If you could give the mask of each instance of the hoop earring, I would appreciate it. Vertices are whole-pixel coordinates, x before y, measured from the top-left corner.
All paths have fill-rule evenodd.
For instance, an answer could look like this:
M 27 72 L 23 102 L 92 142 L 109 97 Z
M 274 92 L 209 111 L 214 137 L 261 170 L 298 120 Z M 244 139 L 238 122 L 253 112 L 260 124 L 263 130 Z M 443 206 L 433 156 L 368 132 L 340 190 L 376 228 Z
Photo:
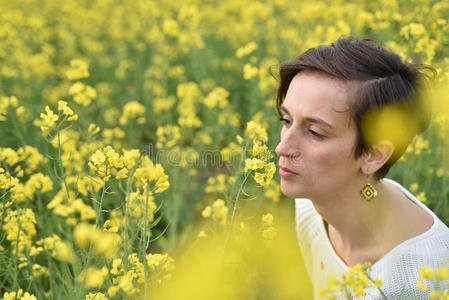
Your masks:
M 361 191 L 360 191 L 363 198 L 368 202 L 372 199 L 377 196 L 377 192 L 375 188 L 369 183 L 368 182 L 368 175 L 367 177 L 367 184 L 362 187 Z

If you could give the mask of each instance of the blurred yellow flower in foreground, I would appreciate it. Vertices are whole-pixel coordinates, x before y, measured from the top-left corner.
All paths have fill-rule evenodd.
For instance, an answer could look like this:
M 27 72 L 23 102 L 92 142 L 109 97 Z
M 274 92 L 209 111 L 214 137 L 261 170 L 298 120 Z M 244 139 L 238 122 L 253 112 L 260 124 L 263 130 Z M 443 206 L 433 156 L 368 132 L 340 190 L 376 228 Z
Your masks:
M 337 299 L 336 297 L 340 296 L 342 292 L 346 293 L 348 288 L 357 296 L 366 296 L 366 292 L 365 289 L 372 287 L 379 289 L 382 287 L 382 282 L 379 278 L 373 279 L 369 278 L 369 273 L 371 269 L 371 263 L 366 263 L 363 265 L 358 264 L 353 267 L 348 269 L 347 273 L 342 273 L 340 280 L 334 275 L 330 275 L 328 279 L 328 283 L 326 287 L 319 287 L 320 297 L 324 297 L 327 299 Z
M 214 201 L 214 202 L 211 206 L 207 206 L 203 209 L 202 214 L 203 217 L 206 218 L 212 217 L 213 220 L 218 222 L 219 224 L 224 226 L 226 224 L 228 209 L 226 205 L 224 200 L 220 199 L 218 199 Z
M 212 235 L 204 235 L 187 249 L 181 248 L 174 256 L 176 260 L 176 271 L 170 280 L 164 282 L 159 286 L 150 288 L 150 295 L 145 299 L 184 300 L 232 300 L 262 299 L 268 295 L 268 299 L 312 299 L 311 291 L 304 288 L 307 278 L 301 259 L 295 234 L 290 225 L 279 220 L 277 227 L 277 235 L 269 237 L 274 239 L 270 247 L 260 232 L 260 218 L 255 218 L 251 220 L 245 220 L 245 230 L 235 230 L 228 240 L 225 239 L 227 228 L 219 229 Z M 262 217 L 265 223 L 269 223 L 277 212 L 273 212 Z M 249 213 L 262 215 L 252 209 Z M 184 252 L 188 250 L 188 255 Z M 199 232 L 195 230 L 191 232 Z
M 82 271 L 78 277 L 78 280 L 84 283 L 87 288 L 100 288 L 103 284 L 105 280 L 108 276 L 108 269 L 105 267 L 101 268 L 103 269 L 99 269 L 92 267 L 90 267 L 86 270 Z
M 86 223 L 81 223 L 75 227 L 73 237 L 76 245 L 82 249 L 85 249 L 92 245 L 93 251 L 96 255 L 111 258 L 116 254 L 116 251 L 121 239 L 119 235 L 115 233 L 111 232 L 105 232 L 94 226 Z

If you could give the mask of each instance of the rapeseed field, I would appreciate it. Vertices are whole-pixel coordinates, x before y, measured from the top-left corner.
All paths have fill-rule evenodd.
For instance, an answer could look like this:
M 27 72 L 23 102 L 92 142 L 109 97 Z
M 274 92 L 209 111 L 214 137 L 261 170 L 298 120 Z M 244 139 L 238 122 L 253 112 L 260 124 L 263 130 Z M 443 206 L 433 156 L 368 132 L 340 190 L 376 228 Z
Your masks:
M 154 299 L 311 299 L 311 288 L 303 268 L 294 234 L 294 210 L 292 201 L 281 194 L 274 147 L 278 144 L 281 125 L 275 110 L 278 65 L 317 45 L 329 44 L 343 35 L 373 38 L 410 61 L 433 66 L 438 73 L 427 101 L 435 107 L 430 129 L 415 139 L 388 176 L 400 182 L 437 214 L 440 219 L 449 225 L 449 155 L 448 151 L 449 115 L 449 2 L 443 0 L 331 1 L 180 0 L 176 1 L 88 0 L 70 1 L 0 0 L 0 290 L 2 299 Z M 332 300 L 334 290 L 347 288 L 362 296 L 366 287 L 382 288 L 382 282 L 369 276 L 369 265 L 357 265 L 345 278 L 331 278 L 322 295 Z M 449 299 L 449 270 L 444 267 L 439 270 L 421 269 L 417 288 L 426 291 L 431 299 Z

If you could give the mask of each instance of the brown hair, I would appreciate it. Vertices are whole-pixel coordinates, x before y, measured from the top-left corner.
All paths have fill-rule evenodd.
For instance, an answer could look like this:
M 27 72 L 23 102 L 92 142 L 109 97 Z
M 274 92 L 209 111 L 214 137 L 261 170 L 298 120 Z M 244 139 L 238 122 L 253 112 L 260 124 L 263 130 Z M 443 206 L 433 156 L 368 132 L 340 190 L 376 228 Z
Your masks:
M 429 126 L 431 112 L 428 105 L 424 105 L 421 95 L 422 88 L 429 77 L 425 70 L 435 73 L 432 67 L 422 65 L 405 63 L 398 54 L 384 49 L 372 40 L 350 37 L 348 38 L 340 38 L 329 46 L 321 46 L 309 49 L 296 59 L 280 65 L 280 82 L 277 93 L 276 106 L 279 113 L 290 83 L 297 73 L 305 71 L 314 71 L 342 81 L 358 83 L 350 111 L 357 127 L 357 139 L 354 152 L 356 159 L 371 147 L 374 141 L 369 141 L 362 128 L 365 116 L 374 110 L 378 110 L 388 105 L 394 105 L 406 113 L 409 125 L 411 121 L 415 125 L 408 129 L 406 144 L 399 144 L 392 140 L 395 147 L 393 154 L 384 166 L 379 169 L 375 174 L 377 178 L 383 178 L 391 167 L 404 152 L 407 146 L 415 135 L 425 130 Z

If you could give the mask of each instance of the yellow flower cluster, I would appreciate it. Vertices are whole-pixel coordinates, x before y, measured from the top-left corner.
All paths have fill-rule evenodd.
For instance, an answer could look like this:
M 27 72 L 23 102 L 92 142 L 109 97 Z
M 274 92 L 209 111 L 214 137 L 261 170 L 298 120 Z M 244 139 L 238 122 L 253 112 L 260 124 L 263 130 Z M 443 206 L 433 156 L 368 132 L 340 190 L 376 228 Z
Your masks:
M 134 295 L 140 292 L 143 284 L 144 284 L 145 272 L 145 266 L 139 259 L 137 253 L 133 253 L 127 256 L 128 267 L 126 272 L 124 269 L 122 259 L 114 259 L 112 263 L 112 268 L 110 269 L 110 273 L 115 276 L 112 280 L 113 284 L 108 290 L 109 297 L 114 297 L 120 290 L 129 295 Z M 149 275 L 158 280 L 156 282 L 160 283 L 164 280 L 170 279 L 175 269 L 174 264 L 174 260 L 167 254 L 154 254 L 150 253 L 145 256 L 145 260 L 150 271 Z
M 77 246 L 82 249 L 87 249 L 90 247 L 95 255 L 106 258 L 111 259 L 117 254 L 119 243 L 120 245 L 121 239 L 118 234 L 111 232 L 106 232 L 92 225 L 85 223 L 81 223 L 75 227 L 73 234 L 73 238 Z
M 211 193 L 224 194 L 228 191 L 230 186 L 235 182 L 235 177 L 231 176 L 227 174 L 219 174 L 214 177 L 209 177 L 208 179 L 208 183 L 205 189 L 206 193 Z
M 347 273 L 343 273 L 340 280 L 334 275 L 329 275 L 327 287 L 319 287 L 320 297 L 326 297 L 326 299 L 338 299 L 338 296 L 344 291 L 348 297 L 348 292 L 354 293 L 356 297 L 357 296 L 367 296 L 365 289 L 372 287 L 380 290 L 383 282 L 379 279 L 371 279 L 369 275 L 371 264 L 366 262 L 363 266 L 358 264 L 351 268 L 349 268 Z M 349 291 L 347 290 L 349 287 Z
M 205 207 L 202 212 L 202 216 L 205 218 L 209 218 L 210 217 L 219 224 L 223 226 L 226 224 L 228 209 L 226 205 L 224 200 L 220 199 L 216 199 L 213 204 Z
M 222 126 L 226 126 L 239 127 L 241 123 L 239 113 L 233 112 L 225 112 L 227 113 L 219 114 L 218 119 L 218 124 Z
M 47 136 L 50 131 L 56 126 L 56 121 L 58 121 L 60 117 L 59 113 L 57 115 L 50 109 L 48 105 L 45 108 L 46 113 L 41 113 L 40 116 L 41 120 L 36 124 L 41 124 L 40 127 L 44 135 Z M 64 116 L 66 121 L 74 121 L 78 119 L 78 115 L 74 114 L 73 110 L 69 107 L 67 102 L 60 100 L 58 103 L 58 112 Z
M 68 93 L 72 96 L 74 101 L 78 104 L 82 105 L 83 106 L 88 106 L 91 102 L 93 99 L 97 97 L 97 93 L 95 89 L 92 87 L 81 82 L 77 81 L 77 82 L 73 83 L 69 89 Z
M 5 292 L 1 300 L 37 300 L 36 296 L 27 292 L 23 292 L 23 291 L 24 290 L 20 289 L 16 292 Z
M 205 145 L 209 145 L 213 143 L 213 138 L 208 134 L 203 132 L 199 132 L 194 139 L 193 144 L 197 146 L 198 145 L 203 144 Z
M 162 283 L 162 281 L 171 279 L 174 271 L 175 271 L 174 259 L 170 257 L 167 253 L 162 254 L 156 253 L 149 253 L 146 257 L 147 264 L 149 268 L 153 273 L 157 272 L 154 277 L 157 278 L 157 283 Z
M 181 127 L 200 127 L 202 124 L 201 120 L 197 117 L 196 112 L 196 104 L 200 99 L 201 93 L 196 83 L 192 82 L 179 84 L 177 90 L 177 97 L 179 98 L 179 102 L 177 108 L 179 114 L 178 123 Z
M 83 282 L 86 288 L 90 289 L 95 288 L 101 288 L 104 282 L 108 277 L 109 273 L 107 268 L 103 267 L 100 269 L 93 267 L 89 267 L 88 269 L 84 270 L 80 273 L 78 277 L 78 281 Z
M 221 108 L 225 108 L 228 104 L 229 103 L 228 98 L 230 94 L 224 88 L 218 87 L 213 90 L 204 98 L 203 102 L 207 107 L 211 109 L 217 106 Z
M 258 68 L 253 66 L 250 64 L 245 64 L 243 67 L 243 77 L 245 80 L 249 80 L 258 75 L 259 71 L 259 69 Z
M 429 154 L 433 151 L 430 148 L 430 146 L 429 141 L 420 136 L 416 136 L 416 137 L 413 141 L 413 143 L 408 146 L 406 150 L 406 154 L 408 154 L 413 153 L 413 154 L 418 156 L 422 154 L 423 153 Z
M 175 125 L 169 125 L 165 126 L 159 126 L 156 131 L 156 134 L 158 139 L 156 144 L 156 148 L 159 149 L 165 148 L 168 149 L 173 148 L 177 144 L 181 137 L 181 133 L 179 127 Z
M 31 175 L 28 180 L 23 184 L 18 182 L 13 191 L 12 199 L 18 202 L 22 202 L 27 199 L 34 200 L 36 192 L 45 193 L 53 190 L 53 183 L 49 176 L 41 173 L 36 173 Z
M 107 128 L 103 130 L 102 135 L 102 136 L 104 139 L 104 144 L 112 144 L 114 140 L 119 140 L 124 138 L 125 136 L 125 132 L 119 128 L 117 127 L 116 127 L 112 129 Z M 120 144 L 117 143 L 117 149 Z
M 11 108 L 16 109 L 16 114 L 20 116 L 22 110 L 24 110 L 24 106 L 20 106 L 21 108 L 19 109 L 19 103 L 17 97 L 13 96 L 9 97 L 0 97 L 0 121 L 6 121 L 8 110 L 8 108 Z
M 62 115 L 68 117 L 67 120 L 70 121 L 76 120 L 78 119 L 78 115 L 76 113 L 75 116 L 73 110 L 69 107 L 67 102 L 65 101 L 59 100 L 58 103 L 58 111 L 63 113 L 62 114 Z
M 53 210 L 53 213 L 60 216 L 67 217 L 72 214 L 77 213 L 79 214 L 81 221 L 95 219 L 97 215 L 94 209 L 90 206 L 84 203 L 83 199 L 79 198 L 75 198 L 73 191 L 67 192 L 64 185 L 56 194 L 53 198 L 47 205 L 47 209 Z M 75 225 L 76 221 L 73 219 L 68 219 L 67 222 L 71 225 Z M 70 197 L 67 196 L 69 193 Z
M 237 58 L 241 58 L 250 54 L 258 48 L 258 44 L 253 41 L 239 48 L 236 52 L 236 56 Z
M 159 115 L 163 112 L 166 112 L 171 110 L 171 109 L 174 105 L 176 101 L 176 97 L 172 96 L 170 96 L 166 98 L 159 98 L 155 99 L 152 103 L 154 112 L 157 114 L 155 115 Z
M 263 186 L 269 184 L 276 171 L 276 167 L 273 162 L 269 162 L 274 156 L 268 148 L 263 142 L 267 142 L 268 138 L 266 132 L 266 130 L 254 121 L 250 121 L 247 126 L 245 133 L 248 137 L 252 139 L 253 143 L 252 154 L 253 158 L 249 158 L 245 159 L 245 172 L 248 172 L 250 170 L 263 170 L 263 172 L 256 172 L 254 176 L 255 181 L 259 184 Z
M 147 220 L 146 218 L 147 225 L 154 221 L 154 214 L 157 208 L 157 207 L 154 201 L 154 198 L 151 192 L 144 189 L 142 192 L 138 191 L 130 193 L 127 200 L 127 205 L 126 207 L 131 218 L 131 222 L 139 226 L 143 225 L 145 214 L 145 210 L 147 214 Z M 147 208 L 145 209 L 145 203 L 147 203 Z
M 254 142 L 252 143 L 260 142 L 264 142 L 265 144 L 268 140 L 268 135 L 266 129 L 262 127 L 260 123 L 254 120 L 248 122 L 245 131 L 245 136 L 246 136 Z
M 37 245 L 43 247 L 32 248 L 34 254 L 37 254 L 44 249 L 50 252 L 53 257 L 59 260 L 63 261 L 67 263 L 72 263 L 75 258 L 73 251 L 69 243 L 66 241 L 61 240 L 61 238 L 54 233 L 52 236 L 42 239 L 36 242 Z
M 234 142 L 230 142 L 227 146 L 223 147 L 220 151 L 221 157 L 224 162 L 228 162 L 232 163 L 234 158 L 237 156 L 238 157 L 240 157 L 243 151 L 242 147 L 237 144 Z
M 79 59 L 75 59 L 70 61 L 70 67 L 66 74 L 68 79 L 70 80 L 74 80 L 78 79 L 87 78 L 89 77 L 88 64 L 84 61 Z
M 45 109 L 46 113 L 42 113 L 40 114 L 40 118 L 43 120 L 44 124 L 41 128 L 42 132 L 47 132 L 53 128 L 56 124 L 56 122 L 59 118 L 59 116 L 54 114 L 54 112 L 48 107 L 50 106 L 46 106 Z
M 419 268 L 418 272 L 420 276 L 418 279 L 416 286 L 419 289 L 423 291 L 429 291 L 429 298 L 432 299 L 449 300 L 449 270 L 446 264 L 437 269 L 433 269 L 428 266 Z
M 279 183 L 273 180 L 265 187 L 264 195 L 266 198 L 271 200 L 276 203 L 280 201 L 281 196 L 281 192 Z
M 27 145 L 23 147 L 20 147 L 17 151 L 17 162 L 23 162 L 23 167 L 19 170 L 23 170 L 25 172 L 15 175 L 20 178 L 23 174 L 29 175 L 34 173 L 37 169 L 39 165 L 44 164 L 49 160 L 43 156 L 37 149 L 31 146 Z
M 32 173 L 37 169 L 39 165 L 47 161 L 35 148 L 28 146 L 19 148 L 16 152 L 10 148 L 0 148 L 0 159 L 4 161 L 8 169 L 12 170 L 16 177 L 11 176 L 10 172 L 5 172 L 4 168 L 0 168 L 0 188 L 7 189 L 11 188 L 12 195 L 11 196 L 12 200 L 19 202 L 23 202 L 27 199 L 34 200 L 34 196 L 37 191 L 44 193 L 53 190 L 53 183 L 49 176 L 39 173 Z M 23 177 L 28 174 L 32 174 L 24 184 L 20 182 L 17 177 Z
M 96 292 L 98 293 L 88 293 L 85 298 L 85 300 L 108 300 L 107 295 L 106 297 L 103 293 L 99 292 Z
M 264 228 L 262 232 L 262 237 L 264 241 L 267 245 L 271 245 L 271 244 L 273 240 L 278 234 L 277 229 L 273 226 L 273 222 L 274 218 L 272 214 L 268 213 L 262 216 L 263 229 Z
M 168 175 L 165 174 L 163 167 L 159 164 L 154 165 L 154 164 L 148 156 L 143 156 L 140 167 L 137 168 L 134 175 L 137 181 L 135 186 L 142 188 L 147 188 L 149 183 L 153 181 L 156 188 L 153 193 L 160 193 L 166 190 L 170 185 L 168 179 Z
M 18 179 L 12 176 L 2 168 L 0 168 L 0 189 L 8 190 L 18 184 Z
M 48 268 L 45 267 L 38 264 L 33 264 L 32 267 L 32 274 L 33 278 L 38 278 L 36 277 L 43 276 L 48 277 L 50 276 L 50 272 L 49 272 Z
M 92 172 L 102 177 L 104 181 L 108 181 L 113 174 L 117 180 L 124 179 L 128 177 L 128 170 L 125 166 L 123 156 L 120 156 L 111 146 L 107 146 L 102 149 L 98 150 L 90 156 L 90 160 L 88 164 Z
M 27 251 L 31 250 L 32 242 L 33 237 L 36 235 L 36 226 L 35 228 L 36 221 L 34 212 L 28 208 L 22 208 L 24 209 L 12 210 L 8 210 L 4 220 L 4 224 L 2 228 L 6 233 L 6 239 L 11 242 L 12 249 L 12 253 L 20 257 L 24 257 L 26 252 Z
M 142 116 L 145 112 L 145 107 L 140 103 L 136 101 L 130 101 L 124 105 L 122 114 L 119 120 L 120 125 L 124 125 L 128 124 L 129 119 L 133 119 L 137 117 L 137 124 L 141 124 L 145 123 L 145 118 Z

